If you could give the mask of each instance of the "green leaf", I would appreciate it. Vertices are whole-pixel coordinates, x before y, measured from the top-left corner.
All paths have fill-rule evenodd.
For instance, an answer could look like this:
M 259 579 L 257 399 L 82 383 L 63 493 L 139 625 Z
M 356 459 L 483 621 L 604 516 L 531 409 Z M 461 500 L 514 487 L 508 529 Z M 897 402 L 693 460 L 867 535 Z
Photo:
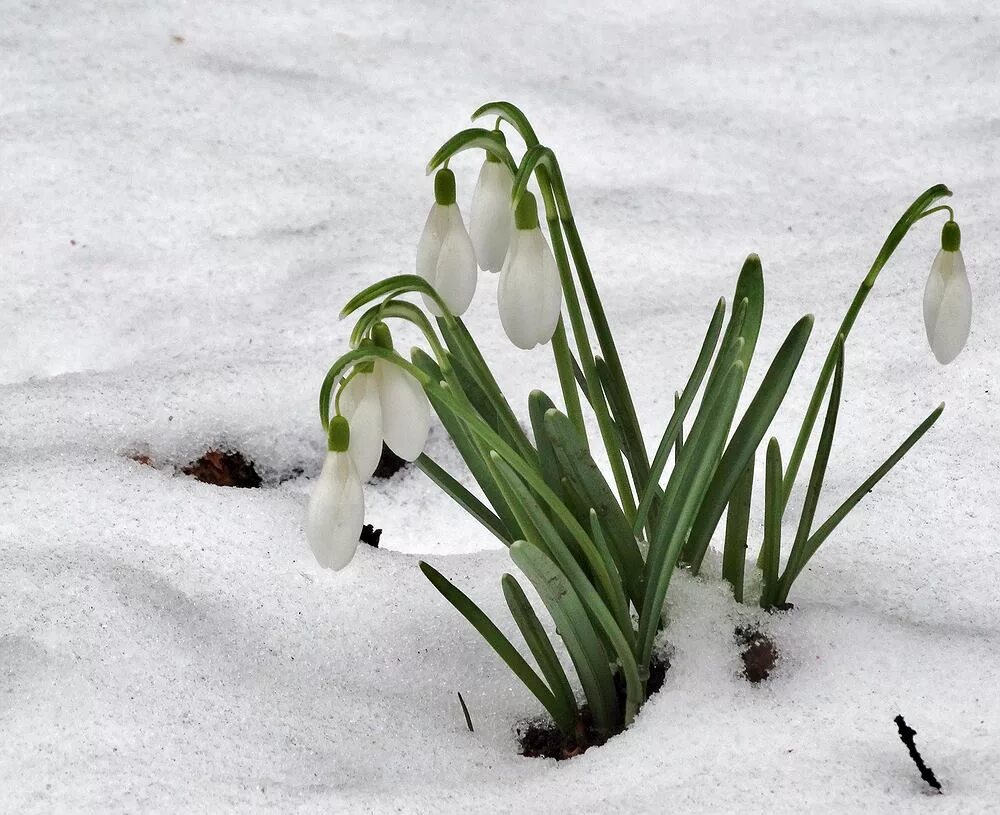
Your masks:
M 575 696 L 564 670 L 549 638 L 525 594 L 515 578 L 509 574 L 504 574 L 501 579 L 501 583 L 506 601 L 511 613 L 557 702 L 564 710 L 560 719 L 566 722 L 578 722 L 579 716 Z
M 791 577 L 789 584 L 794 581 L 805 565 L 839 524 L 850 512 L 903 457 L 909 450 L 930 428 L 940 416 L 944 408 L 942 403 L 923 421 L 876 471 L 812 534 L 807 543 L 805 554 L 798 569 Z
M 553 402 L 543 391 L 533 389 L 528 398 L 529 416 L 534 437 L 535 445 L 538 451 L 539 469 L 543 478 L 550 488 L 559 496 L 563 498 L 562 483 L 562 472 L 553 447 L 544 427 L 544 416 L 547 411 L 556 408 Z
M 642 581 L 643 560 L 630 524 L 610 487 L 570 419 L 552 407 L 544 415 L 545 432 L 563 474 L 578 490 L 587 506 L 593 508 L 611 543 L 610 553 L 627 589 L 629 597 L 637 609 L 641 608 L 643 592 Z
M 686 535 L 707 489 L 733 419 L 744 377 L 742 362 L 734 362 L 719 389 L 717 398 L 703 402 L 684 447 L 680 461 L 671 474 L 664 496 L 664 509 L 654 531 L 646 561 L 644 605 L 639 619 L 638 664 L 648 665 L 670 579 Z
M 774 596 L 777 591 L 781 544 L 781 524 L 784 507 L 782 484 L 783 472 L 779 442 L 773 436 L 768 445 L 765 465 L 764 530 L 759 562 L 763 575 L 760 604 L 764 609 L 771 608 L 774 604 Z
M 806 554 L 806 545 L 820 497 L 834 437 L 842 392 L 844 369 L 844 338 L 841 334 L 835 344 L 836 352 L 836 364 L 827 412 L 817 448 L 816 455 L 796 534 L 785 570 L 780 581 L 776 600 L 778 604 L 786 602 L 791 585 L 796 576 L 804 565 Z
M 725 300 L 720 298 L 714 312 L 693 369 L 684 388 L 680 401 L 675 408 L 666 428 L 650 468 L 649 481 L 644 485 L 637 485 L 643 490 L 632 531 L 636 537 L 640 536 L 657 492 L 659 482 L 673 445 L 681 430 L 682 423 L 691 405 L 707 371 L 719 339 L 725 314 Z
M 761 260 L 756 254 L 749 254 L 741 270 L 734 297 L 734 303 L 740 303 L 743 299 L 747 300 L 747 310 L 739 334 L 744 340 L 744 345 L 739 357 L 748 372 L 762 322 L 764 303 L 764 286 Z
M 582 686 L 592 715 L 595 728 L 598 732 L 607 733 L 617 730 L 623 719 L 615 691 L 608 655 L 595 629 L 587 610 L 565 576 L 541 549 L 526 541 L 517 541 L 509 549 L 511 557 L 532 583 L 556 624 L 557 629 L 566 646 Z
M 754 456 L 751 459 L 731 494 L 726 524 L 723 561 L 723 578 L 729 582 L 733 589 L 734 597 L 737 602 L 743 603 L 744 576 L 754 471 Z
M 520 524 L 526 539 L 552 558 L 571 583 L 590 613 L 594 615 L 595 624 L 599 624 L 604 611 L 611 609 L 606 618 L 613 620 L 620 631 L 631 639 L 633 632 L 626 597 L 610 554 L 600 551 L 598 543 L 585 534 L 576 540 L 583 556 L 582 563 L 576 558 L 534 497 L 514 470 L 498 454 L 492 453 L 491 459 L 497 481 Z M 591 580 L 584 568 L 590 572 L 595 582 Z
M 509 533 L 500 518 L 486 506 L 462 484 L 424 452 L 416 460 L 417 466 L 443 491 L 507 546 L 512 542 Z
M 572 734 L 576 721 L 567 721 L 564 708 L 557 701 L 552 692 L 521 655 L 509 640 L 477 605 L 435 569 L 424 561 L 420 561 L 419 565 L 422 572 L 432 584 L 475 628 L 553 717 L 560 729 L 567 734 Z
M 767 431 L 786 394 L 810 336 L 813 323 L 813 315 L 806 315 L 795 324 L 782 344 L 730 441 L 722 458 L 685 548 L 685 559 L 690 565 L 693 573 L 697 574 L 716 528 L 731 494 Z

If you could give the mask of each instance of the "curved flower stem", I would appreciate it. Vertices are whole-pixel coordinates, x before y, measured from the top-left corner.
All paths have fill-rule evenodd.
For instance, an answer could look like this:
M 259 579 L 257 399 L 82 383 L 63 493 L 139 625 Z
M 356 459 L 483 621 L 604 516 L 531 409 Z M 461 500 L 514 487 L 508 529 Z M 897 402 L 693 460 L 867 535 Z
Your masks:
M 582 406 L 574 375 L 572 353 L 569 346 L 564 322 L 561 315 L 551 341 L 552 351 L 558 374 L 562 393 L 567 410 L 567 415 L 573 423 L 585 444 L 589 444 L 582 412 Z
M 823 366 L 801 426 L 784 475 L 782 508 L 787 505 L 807 445 L 816 421 L 828 386 L 835 370 L 840 336 L 846 340 L 879 274 L 911 227 L 920 219 L 931 212 L 928 208 L 939 198 L 951 195 L 951 191 L 944 185 L 939 184 L 928 189 L 916 199 L 904 213 L 891 230 L 851 303 L 836 334 Z
M 366 335 L 375 323 L 391 317 L 405 320 L 416 326 L 430 345 L 442 370 L 450 369 L 445 349 L 432 325 L 422 310 L 413 303 L 390 298 L 370 308 L 359 318 L 351 337 L 352 345 L 356 346 L 361 337 Z

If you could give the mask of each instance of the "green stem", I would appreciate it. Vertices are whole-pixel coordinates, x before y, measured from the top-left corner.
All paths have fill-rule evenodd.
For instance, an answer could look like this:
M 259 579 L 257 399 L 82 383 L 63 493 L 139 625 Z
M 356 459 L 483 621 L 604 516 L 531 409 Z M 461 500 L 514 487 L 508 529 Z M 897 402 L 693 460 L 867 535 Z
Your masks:
M 927 190 L 912 203 L 890 232 L 850 305 L 835 335 L 810 401 L 788 463 L 783 480 L 783 506 L 787 505 L 807 445 L 819 413 L 826 391 L 834 372 L 838 353 L 838 338 L 842 337 L 846 340 L 880 272 L 908 231 L 927 211 L 931 204 L 941 197 L 951 195 L 950 189 L 943 185 L 937 185 Z
M 551 344 L 567 414 L 580 434 L 581 438 L 586 442 L 587 438 L 580 399 L 574 375 L 572 353 L 569 347 L 564 321 L 560 316 Z

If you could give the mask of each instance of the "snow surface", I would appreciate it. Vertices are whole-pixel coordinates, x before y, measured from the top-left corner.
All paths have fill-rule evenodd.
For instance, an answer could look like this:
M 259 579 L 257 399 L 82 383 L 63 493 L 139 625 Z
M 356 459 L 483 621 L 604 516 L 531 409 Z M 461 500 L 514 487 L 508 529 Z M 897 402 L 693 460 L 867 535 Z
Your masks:
M 573 3 L 111 2 L 35 3 L 0 3 L 0 563 L 0 809 L 5 811 L 642 812 L 979 812 L 1000 808 L 1000 756 L 997 341 L 1000 252 L 1000 12 L 989 2 Z M 918 192 L 939 181 L 953 188 L 975 300 L 971 342 L 952 366 L 939 368 L 924 341 L 919 302 L 941 222 L 923 222 L 885 270 L 849 341 L 844 407 L 820 516 L 829 511 L 942 399 L 949 404 L 938 425 L 837 531 L 793 589 L 796 612 L 762 619 L 782 650 L 778 671 L 760 688 L 739 679 L 733 625 L 760 615 L 733 603 L 715 577 L 675 579 L 667 637 L 676 651 L 666 684 L 626 733 L 568 763 L 518 757 L 512 727 L 540 707 L 417 571 L 423 554 L 510 629 L 498 584 L 508 557 L 416 471 L 369 489 L 369 519 L 384 530 L 382 550 L 363 548 L 345 573 L 321 571 L 302 537 L 305 498 L 323 451 L 315 393 L 351 328 L 335 318 L 347 296 L 384 275 L 409 270 L 432 191 L 422 165 L 481 102 L 500 97 L 518 102 L 559 156 L 651 444 L 655 443 L 718 295 L 730 296 L 744 254 L 761 253 L 770 294 L 757 358 L 768 360 L 797 316 L 816 312 L 814 342 L 776 430 L 786 450 L 833 331 L 889 227 Z M 485 275 L 468 320 L 516 406 L 533 386 L 557 393 L 547 349 L 523 354 L 507 344 L 496 321 L 494 279 Z M 267 489 L 215 489 L 173 471 L 216 444 L 236 445 L 263 468 Z M 929 796 L 894 731 L 894 715 L 904 713 L 946 794 Z M 480 157 L 453 160 L 466 213 Z M 437 426 L 430 451 L 452 468 L 459 463 Z M 477 731 L 466 732 L 455 691 L 467 699 Z M 156 468 L 129 460 L 145 452 Z

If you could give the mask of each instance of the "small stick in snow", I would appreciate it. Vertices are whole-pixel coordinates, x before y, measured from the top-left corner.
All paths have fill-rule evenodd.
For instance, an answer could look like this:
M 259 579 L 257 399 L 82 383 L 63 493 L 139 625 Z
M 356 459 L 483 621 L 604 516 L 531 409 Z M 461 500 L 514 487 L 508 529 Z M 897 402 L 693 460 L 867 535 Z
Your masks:
M 474 733 L 474 729 L 469 711 L 465 702 L 460 692 L 456 692 L 458 696 L 466 722 L 469 731 Z
M 917 732 L 907 725 L 902 715 L 897 715 L 894 720 L 898 728 L 900 737 L 907 748 L 911 758 L 918 769 L 923 780 L 940 794 L 942 790 L 941 785 L 936 778 L 933 772 L 924 762 L 915 745 L 914 738 Z

